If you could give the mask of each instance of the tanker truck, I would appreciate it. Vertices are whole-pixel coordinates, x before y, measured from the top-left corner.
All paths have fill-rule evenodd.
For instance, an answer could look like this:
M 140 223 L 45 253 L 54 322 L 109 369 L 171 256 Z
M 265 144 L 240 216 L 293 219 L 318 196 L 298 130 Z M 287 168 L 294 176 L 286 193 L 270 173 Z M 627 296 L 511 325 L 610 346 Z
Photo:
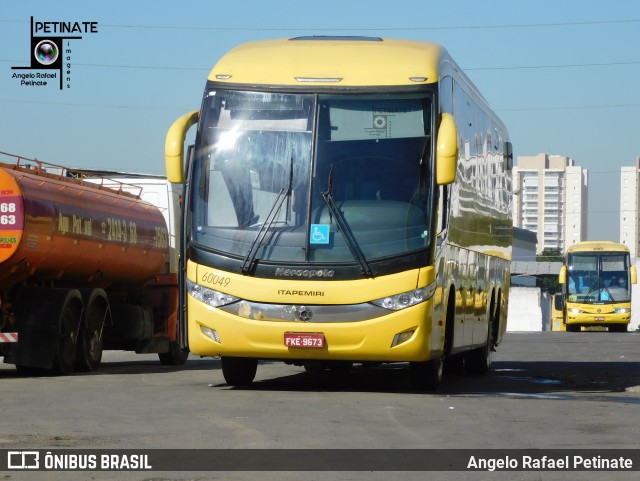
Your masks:
M 46 372 L 66 374 L 76 371 L 93 371 L 100 365 L 103 350 L 112 349 L 158 354 L 162 364 L 179 365 L 186 361 L 188 353 L 179 349 L 177 318 L 178 301 L 176 231 L 179 221 L 178 201 L 180 193 L 163 178 L 131 175 L 115 180 L 105 178 L 104 173 L 78 171 L 48 164 L 34 159 L 12 156 L 13 162 L 0 162 L 0 351 L 5 363 L 14 364 L 19 372 L 27 374 Z

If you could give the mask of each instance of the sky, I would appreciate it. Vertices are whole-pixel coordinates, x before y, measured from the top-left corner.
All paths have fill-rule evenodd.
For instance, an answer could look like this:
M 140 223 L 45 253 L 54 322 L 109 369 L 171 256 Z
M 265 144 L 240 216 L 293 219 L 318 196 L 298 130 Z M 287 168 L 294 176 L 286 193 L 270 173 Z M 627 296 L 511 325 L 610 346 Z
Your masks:
M 179 115 L 198 108 L 209 70 L 225 52 L 245 41 L 306 35 L 362 35 L 430 41 L 444 45 L 459 65 L 463 68 L 507 126 L 516 157 L 547 153 L 567 156 L 589 170 L 589 240 L 619 240 L 620 166 L 633 166 L 640 153 L 640 3 L 636 0 L 461 0 L 450 2 L 423 0 L 327 0 L 312 2 L 297 0 L 188 1 L 142 0 L 84 1 L 0 0 L 0 151 L 70 167 L 164 174 L 164 139 L 168 128 Z M 43 86 L 22 85 L 14 73 L 47 72 L 11 69 L 17 66 L 29 67 L 31 62 L 30 17 L 39 22 L 96 22 L 95 33 L 72 33 L 83 38 L 67 40 L 69 81 L 60 90 L 58 78 Z

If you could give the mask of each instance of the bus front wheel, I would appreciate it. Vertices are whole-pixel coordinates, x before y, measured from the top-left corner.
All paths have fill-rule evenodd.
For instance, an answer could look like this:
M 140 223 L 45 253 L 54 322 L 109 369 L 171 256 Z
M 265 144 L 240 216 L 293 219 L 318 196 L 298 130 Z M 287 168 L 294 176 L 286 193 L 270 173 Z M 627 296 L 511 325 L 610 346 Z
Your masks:
M 437 357 L 439 358 L 424 362 L 414 362 L 410 363 L 410 372 L 412 384 L 415 389 L 432 391 L 437 389 L 442 381 L 444 365 L 444 356 Z
M 612 324 L 614 325 L 610 325 L 608 329 L 611 332 L 627 332 L 628 328 L 627 324 Z
M 257 369 L 257 359 L 247 358 L 222 357 L 221 360 L 223 376 L 228 385 L 235 386 L 243 386 L 252 383 L 255 377 Z

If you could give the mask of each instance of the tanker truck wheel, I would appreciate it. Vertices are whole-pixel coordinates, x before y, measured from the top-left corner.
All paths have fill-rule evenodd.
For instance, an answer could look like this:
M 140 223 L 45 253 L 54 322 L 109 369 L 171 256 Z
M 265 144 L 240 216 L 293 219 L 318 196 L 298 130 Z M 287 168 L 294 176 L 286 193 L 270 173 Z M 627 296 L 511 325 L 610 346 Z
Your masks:
M 184 365 L 187 360 L 190 351 L 183 351 L 179 348 L 178 344 L 174 341 L 169 341 L 169 350 L 165 353 L 158 353 L 159 359 L 161 364 L 171 366 L 177 366 Z
M 58 320 L 58 336 L 55 348 L 55 354 L 53 367 L 56 372 L 60 374 L 69 374 L 73 372 L 76 358 L 78 335 L 80 324 L 81 305 L 79 301 L 75 296 L 71 295 L 75 291 L 69 291 L 70 293 L 66 298 L 62 306 Z
M 103 335 L 105 323 L 110 312 L 106 292 L 101 289 L 95 289 L 91 290 L 83 290 L 82 294 L 85 307 L 82 316 L 82 321 L 77 348 L 77 355 L 75 363 L 76 369 L 80 371 L 89 372 L 95 371 L 100 365 L 103 351 Z

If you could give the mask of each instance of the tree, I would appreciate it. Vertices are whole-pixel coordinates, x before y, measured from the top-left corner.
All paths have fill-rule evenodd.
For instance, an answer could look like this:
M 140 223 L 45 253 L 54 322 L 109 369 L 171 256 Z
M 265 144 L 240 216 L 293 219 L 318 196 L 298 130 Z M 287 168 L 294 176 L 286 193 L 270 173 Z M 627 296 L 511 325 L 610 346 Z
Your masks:
M 562 291 L 561 290 L 557 275 L 544 275 L 536 278 L 536 286 L 540 288 L 544 292 L 548 292 L 552 294 Z M 559 248 L 545 248 L 540 255 L 536 255 L 536 262 L 563 262 L 563 254 Z
M 562 251 L 558 248 L 544 248 L 542 253 L 536 256 L 536 261 L 541 262 L 563 262 L 563 256 Z

